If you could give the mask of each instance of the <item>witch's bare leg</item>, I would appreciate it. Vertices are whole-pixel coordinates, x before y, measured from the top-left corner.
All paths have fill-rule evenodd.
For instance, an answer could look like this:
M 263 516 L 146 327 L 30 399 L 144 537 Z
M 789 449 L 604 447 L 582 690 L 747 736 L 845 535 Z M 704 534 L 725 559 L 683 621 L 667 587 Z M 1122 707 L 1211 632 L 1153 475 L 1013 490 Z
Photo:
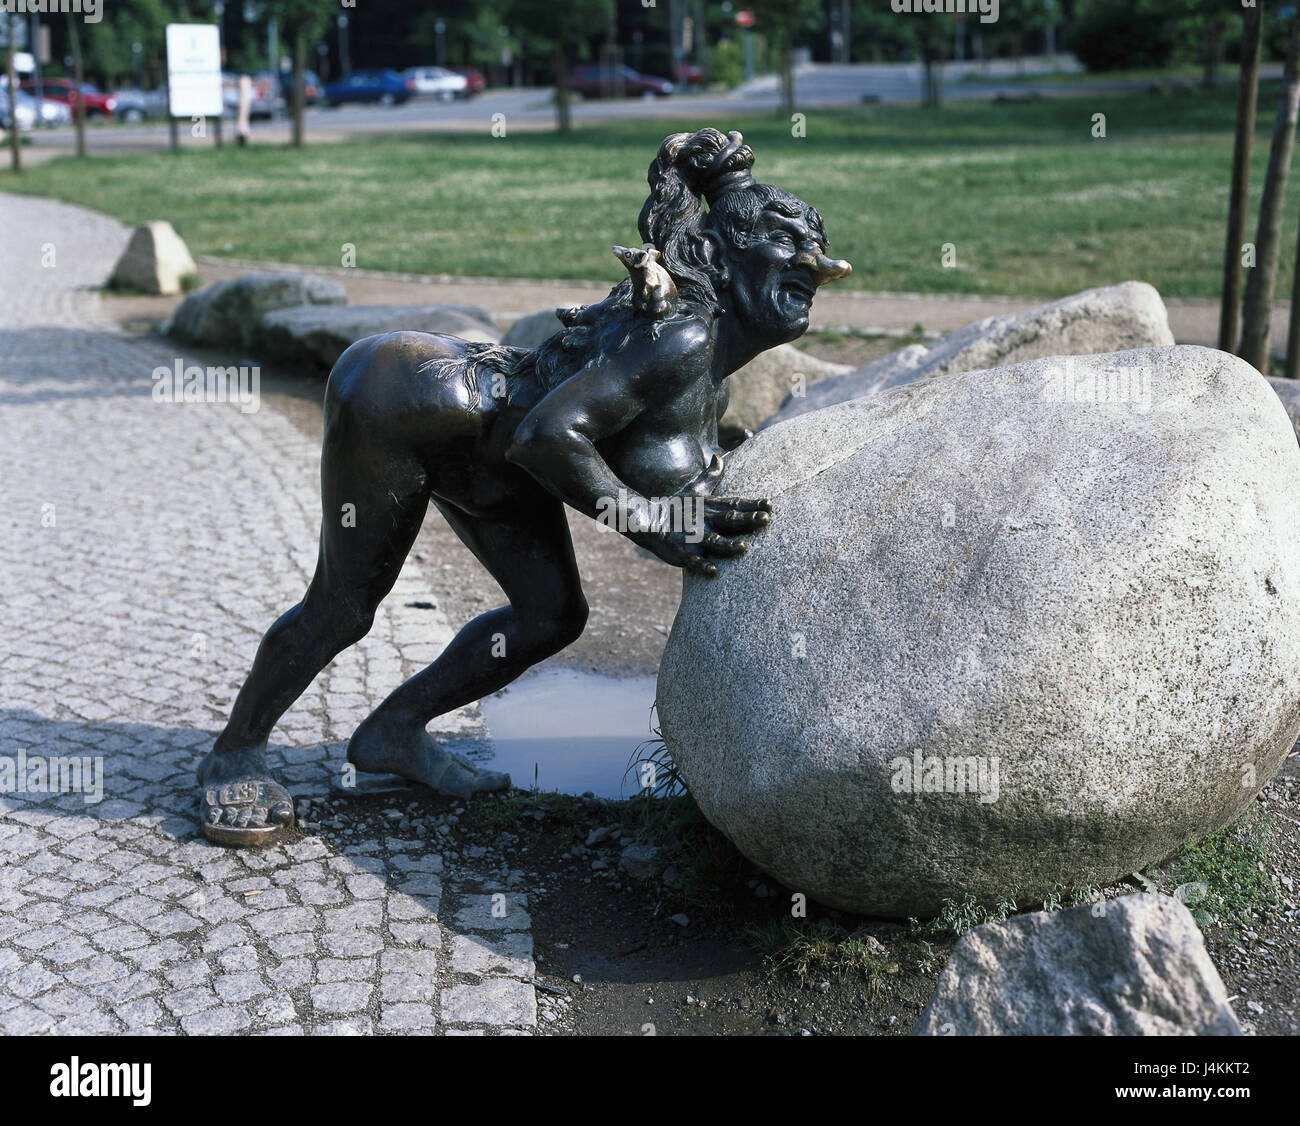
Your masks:
M 293 820 L 292 798 L 273 778 L 266 761 L 266 743 L 274 725 L 336 654 L 367 635 L 377 606 L 395 582 L 427 509 L 427 477 L 419 461 L 368 441 L 347 418 L 337 414 L 329 420 L 322 456 L 322 532 L 317 568 L 303 601 L 278 618 L 263 638 L 248 677 L 236 699 L 230 720 L 198 768 L 205 836 L 219 843 L 238 845 L 271 843 Z
M 479 616 L 461 630 L 434 663 L 396 689 L 358 729 L 349 746 L 348 758 L 359 770 L 398 774 L 461 797 L 476 791 L 508 788 L 509 776 L 480 771 L 439 745 L 424 729 L 431 719 L 495 692 L 517 678 L 527 668 L 573 643 L 585 627 L 588 609 L 581 588 L 563 505 L 541 491 L 516 506 L 521 515 L 503 521 L 474 518 L 449 505 L 438 504 L 454 530 L 496 579 L 509 599 L 509 605 Z

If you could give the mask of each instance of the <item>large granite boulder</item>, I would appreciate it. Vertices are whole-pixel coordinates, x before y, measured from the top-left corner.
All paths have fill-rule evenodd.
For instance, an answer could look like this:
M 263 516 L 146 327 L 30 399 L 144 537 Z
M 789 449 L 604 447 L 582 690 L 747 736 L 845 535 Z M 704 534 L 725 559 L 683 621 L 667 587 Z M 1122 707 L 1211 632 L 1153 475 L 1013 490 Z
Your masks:
M 1209 957 L 1201 933 L 1186 906 L 1167 895 L 1137 894 L 1057 912 L 1037 912 L 977 927 L 960 939 L 914 1032 L 920 1035 L 1241 1035 L 1222 980 Z
M 1280 399 L 1295 429 L 1300 441 L 1300 379 L 1268 378 L 1268 382 Z
M 689 575 L 659 675 L 658 706 L 664 740 L 703 813 L 753 861 L 789 886 L 829 904 L 867 914 L 928 917 L 968 892 L 987 904 L 1012 891 L 1033 902 L 1061 884 L 1113 881 L 1234 820 L 1272 775 L 1300 732 L 1300 447 L 1279 400 L 1255 369 L 1218 350 L 1179 347 L 1036 361 L 998 370 L 947 375 L 818 411 L 763 431 L 733 454 L 718 494 L 774 499 L 773 523 L 714 580 Z
M 1085 291 L 1019 314 L 990 317 L 959 330 L 922 351 L 917 345 L 823 383 L 805 395 L 791 394 L 766 422 L 771 425 L 825 406 L 876 393 L 931 375 L 995 368 L 1047 356 L 1097 354 L 1175 344 L 1163 302 L 1153 286 L 1133 281 Z
M 197 344 L 248 349 L 258 343 L 263 317 L 275 310 L 306 305 L 343 306 L 346 302 L 346 290 L 339 282 L 307 273 L 284 272 L 249 274 L 234 280 L 214 283 L 188 296 L 175 312 L 168 331 L 179 339 Z
M 197 268 L 186 245 L 167 221 L 150 221 L 135 228 L 126 248 L 116 264 L 110 282 L 111 287 L 133 289 L 147 294 L 174 295 L 181 293 L 188 279 L 197 279 Z
M 341 308 L 306 305 L 269 312 L 262 320 L 260 339 L 268 357 L 284 363 L 328 372 L 345 349 L 358 340 L 376 334 L 402 330 L 447 334 L 474 341 L 498 342 L 499 336 L 494 326 L 480 318 L 481 311 L 477 307 L 444 305 L 407 306 L 348 306 Z
M 745 429 L 755 430 L 777 409 L 794 388 L 803 388 L 834 376 L 840 376 L 853 370 L 849 366 L 818 359 L 786 343 L 761 353 L 753 360 L 732 375 L 729 382 L 730 397 L 727 409 L 720 421 L 721 430 L 736 434 Z

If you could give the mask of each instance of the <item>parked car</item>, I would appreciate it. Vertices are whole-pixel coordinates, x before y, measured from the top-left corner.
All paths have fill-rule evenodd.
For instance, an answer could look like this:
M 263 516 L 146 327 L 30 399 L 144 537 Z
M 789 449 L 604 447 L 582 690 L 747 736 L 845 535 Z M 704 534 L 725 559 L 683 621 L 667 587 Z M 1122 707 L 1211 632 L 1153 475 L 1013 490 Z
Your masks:
M 348 102 L 377 103 L 383 105 L 404 104 L 415 92 L 414 81 L 391 69 L 366 69 L 357 71 L 345 79 L 326 85 L 324 89 L 324 99 L 327 106 L 335 107 Z
M 470 97 L 482 93 L 486 88 L 486 82 L 482 72 L 472 67 L 452 67 L 452 71 L 465 77 L 467 82 L 465 96 Z
M 465 76 L 443 67 L 433 66 L 431 67 L 412 67 L 403 72 L 404 77 L 414 84 L 415 94 L 433 96 L 445 101 L 468 96 L 468 81 Z
M 251 74 L 252 94 L 250 105 L 250 118 L 272 118 L 286 110 L 286 101 L 280 93 L 277 77 L 268 71 Z M 239 99 L 238 91 L 240 75 L 223 71 L 222 82 L 223 116 L 231 117 L 237 115 Z
M 136 89 L 123 89 L 114 92 L 117 103 L 114 110 L 114 117 L 118 120 L 136 123 L 152 118 L 166 117 L 168 108 L 166 86 L 161 86 L 152 92 Z
M 112 95 L 106 95 L 89 83 L 81 83 L 80 94 L 75 81 L 64 78 L 26 79 L 20 83 L 20 90 L 33 96 L 46 98 L 66 104 L 75 111 L 79 97 L 84 98 L 86 117 L 111 117 L 116 107 L 116 98 Z
M 683 63 L 676 68 L 675 79 L 678 85 L 689 88 L 700 88 L 708 83 L 708 74 L 704 67 L 694 63 Z
M 673 92 L 673 83 L 666 79 L 641 74 L 628 66 L 619 67 L 624 96 L 645 98 L 667 96 Z M 569 75 L 569 89 L 585 97 L 596 98 L 604 95 L 606 83 L 602 81 L 602 72 L 607 69 L 598 64 L 589 64 L 574 68 Z
M 42 99 L 32 99 L 37 102 L 39 124 L 44 127 L 54 127 L 71 124 L 73 119 L 71 107 L 64 103 L 58 102 L 52 99 L 40 98 Z
M 323 85 L 318 75 L 310 69 L 304 69 L 304 96 L 305 104 L 311 106 L 316 105 L 321 101 Z M 293 71 L 291 69 L 280 73 L 280 93 L 287 107 L 292 105 L 293 87 Z
M 37 100 L 26 94 L 20 89 L 17 93 L 17 106 L 16 113 L 19 133 L 30 131 L 35 128 L 40 115 Z M 14 113 L 7 87 L 0 87 L 0 128 L 11 129 Z

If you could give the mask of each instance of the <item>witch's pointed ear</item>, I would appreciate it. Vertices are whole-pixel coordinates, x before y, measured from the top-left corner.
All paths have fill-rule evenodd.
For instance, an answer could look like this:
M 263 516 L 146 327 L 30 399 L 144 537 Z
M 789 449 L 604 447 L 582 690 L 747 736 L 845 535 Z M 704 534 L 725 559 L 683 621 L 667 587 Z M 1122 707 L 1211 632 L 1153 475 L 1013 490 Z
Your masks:
M 697 244 L 698 252 L 702 260 L 701 264 L 713 278 L 715 288 L 725 288 L 729 283 L 729 274 L 725 241 L 717 232 L 710 230 L 702 231 Z

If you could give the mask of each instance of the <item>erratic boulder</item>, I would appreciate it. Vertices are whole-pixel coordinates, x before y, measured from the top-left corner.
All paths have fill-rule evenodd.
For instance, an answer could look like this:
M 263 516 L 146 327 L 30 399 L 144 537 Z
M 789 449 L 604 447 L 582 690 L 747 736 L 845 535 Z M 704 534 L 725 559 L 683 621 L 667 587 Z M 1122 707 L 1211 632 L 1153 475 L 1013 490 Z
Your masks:
M 1268 382 L 1280 399 L 1300 439 L 1300 379 L 1268 378 Z
M 917 345 L 823 383 L 805 397 L 792 394 L 767 421 L 768 426 L 821 407 L 879 392 L 932 375 L 988 369 L 1056 355 L 1098 354 L 1174 344 L 1165 307 L 1156 289 L 1145 283 L 1129 281 L 1118 285 L 1088 290 L 1019 314 L 986 318 L 949 335 L 919 354 Z
M 151 221 L 135 228 L 124 252 L 116 263 L 110 282 L 110 287 L 131 288 L 148 294 L 173 295 L 181 293 L 187 278 L 197 278 L 197 268 L 184 242 L 167 221 Z
M 497 343 L 500 336 L 478 307 L 445 305 L 393 306 L 386 305 L 333 307 L 314 305 L 305 305 L 271 312 L 263 318 L 260 337 L 268 358 L 291 364 L 328 372 L 342 353 L 353 343 L 368 336 L 395 331 L 415 331 L 453 335 L 467 340 Z
M 515 321 L 505 333 L 501 340 L 502 345 L 524 348 L 536 348 L 564 327 L 552 308 L 525 316 Z
M 915 1029 L 917 1035 L 1241 1035 L 1223 983 L 1207 953 L 1201 932 L 1185 905 L 1164 895 L 1137 894 L 1057 912 L 1038 912 L 976 927 L 959 940 Z
M 1215 349 L 1177 347 L 1035 361 L 997 370 L 947 375 L 822 410 L 763 431 L 733 454 L 718 494 L 773 498 L 774 520 L 716 580 L 685 575 L 683 598 L 660 669 L 657 702 L 664 740 L 702 811 L 748 858 L 798 892 L 861 914 L 928 917 L 967 892 L 988 905 L 1010 891 L 1034 901 L 1061 884 L 1113 881 L 1234 820 L 1272 776 L 1300 731 L 1300 448 L 1281 402 L 1254 368 Z
M 929 352 L 925 345 L 913 344 L 863 366 L 838 375 L 834 374 L 806 388 L 802 395 L 792 393 L 779 404 L 779 409 L 768 414 L 760 426 L 769 426 L 846 400 L 876 393 L 912 381 L 918 376 Z
M 305 305 L 343 306 L 346 301 L 346 291 L 340 282 L 306 273 L 285 272 L 249 274 L 234 280 L 214 283 L 188 296 L 175 312 L 169 330 L 172 335 L 192 343 L 222 347 L 252 348 L 260 343 L 259 335 L 263 318 L 271 311 Z
M 728 408 L 720 421 L 720 428 L 737 436 L 744 429 L 755 430 L 776 410 L 797 385 L 801 388 L 835 376 L 840 376 L 853 370 L 848 366 L 818 359 L 786 343 L 763 353 L 730 376 Z

